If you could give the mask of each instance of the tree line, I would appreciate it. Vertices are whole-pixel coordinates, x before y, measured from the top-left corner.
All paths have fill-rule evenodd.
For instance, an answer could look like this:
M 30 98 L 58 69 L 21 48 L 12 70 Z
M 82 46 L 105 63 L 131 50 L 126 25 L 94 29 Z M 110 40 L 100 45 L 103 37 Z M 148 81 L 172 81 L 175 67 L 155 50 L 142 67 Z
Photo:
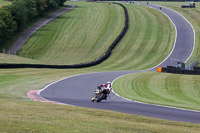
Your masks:
M 1 8 L 0 9 L 0 44 L 1 44 L 7 39 L 13 35 L 18 31 L 19 31 L 31 21 L 41 16 L 47 11 L 58 7 L 59 6 L 63 5 L 66 0 L 12 0 L 12 4 L 10 5 L 4 6 Z

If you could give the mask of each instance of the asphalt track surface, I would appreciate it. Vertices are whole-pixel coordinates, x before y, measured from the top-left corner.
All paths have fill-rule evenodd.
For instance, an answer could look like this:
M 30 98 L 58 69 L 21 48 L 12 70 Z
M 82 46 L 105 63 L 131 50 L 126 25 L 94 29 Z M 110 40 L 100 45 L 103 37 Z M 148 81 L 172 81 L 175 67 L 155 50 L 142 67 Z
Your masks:
M 113 81 L 117 78 L 121 76 L 126 74 L 139 72 L 141 71 L 117 71 L 113 72 L 104 72 L 85 74 L 69 77 L 53 83 L 48 85 L 42 90 L 39 93 L 39 95 L 48 100 L 71 105 L 85 107 L 101 109 L 106 110 L 110 110 L 124 113 L 133 114 L 151 117 L 162 119 L 195 123 L 200 123 L 200 112 L 180 109 L 175 108 L 171 107 L 167 107 L 156 105 L 141 103 L 134 101 L 127 100 L 112 93 L 110 95 L 107 100 L 99 103 L 91 102 L 91 98 L 93 97 L 94 91 L 97 86 L 108 81 Z M 172 21 L 176 27 L 177 35 L 174 48 L 168 57 L 160 64 L 158 66 L 166 67 L 167 65 L 171 65 L 171 59 L 180 59 L 184 62 L 188 59 L 193 51 L 194 45 L 194 32 L 191 26 L 181 15 L 176 12 L 166 8 L 162 7 L 162 10 L 159 6 L 151 5 L 147 5 L 151 7 L 159 10 L 168 16 Z M 153 68 L 148 71 L 155 71 L 156 67 Z

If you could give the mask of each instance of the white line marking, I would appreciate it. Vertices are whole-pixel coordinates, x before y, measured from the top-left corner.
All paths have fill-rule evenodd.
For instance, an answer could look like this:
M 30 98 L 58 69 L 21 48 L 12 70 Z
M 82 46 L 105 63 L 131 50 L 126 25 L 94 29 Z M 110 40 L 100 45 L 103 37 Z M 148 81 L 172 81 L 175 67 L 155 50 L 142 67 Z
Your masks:
M 187 22 L 191 27 L 193 31 L 194 37 L 194 41 L 192 53 L 190 55 L 186 60 L 184 63 L 185 63 L 189 60 L 193 53 L 195 48 L 195 31 L 191 23 L 180 13 L 175 10 L 162 6 L 160 7 L 162 7 L 175 12 L 181 16 L 186 22 L 187 20 Z M 156 5 L 156 4 L 154 5 L 159 6 L 161 5 Z
M 160 12 L 169 18 L 169 19 L 172 23 L 175 29 L 176 35 L 175 33 L 175 38 L 173 47 L 169 55 L 160 63 L 152 68 L 151 68 L 147 70 L 151 70 L 154 69 L 160 65 L 164 62 L 170 57 L 174 50 L 176 45 L 177 35 L 177 27 L 176 26 L 170 17 L 166 14 L 158 9 L 151 7 L 151 8 L 156 10 Z
M 146 103 L 133 100 L 123 97 L 113 91 L 115 90 L 113 88 L 112 91 L 116 96 L 120 96 L 119 97 L 129 101 L 132 101 L 138 103 L 144 104 L 157 106 L 161 107 L 165 107 L 177 109 L 189 111 L 196 112 L 200 112 L 200 111 L 193 110 L 180 108 L 170 106 L 160 105 Z M 152 8 L 159 11 L 168 17 L 174 26 L 175 27 L 176 35 L 175 39 L 174 46 L 171 52 L 166 59 L 156 66 L 150 69 L 148 69 L 148 71 L 153 69 L 160 65 L 169 58 L 174 50 L 176 44 L 177 36 L 177 28 L 176 26 L 169 16 L 163 12 L 158 9 L 154 8 Z M 182 16 L 182 18 L 186 20 L 188 24 L 192 27 L 194 35 L 194 39 L 193 50 L 192 52 L 185 62 L 187 62 L 187 61 L 191 56 L 193 53 L 195 46 L 195 33 L 194 29 L 191 24 L 184 16 L 177 12 L 171 9 L 164 7 L 165 8 L 167 9 L 175 12 L 181 16 Z M 112 84 L 118 79 L 122 77 L 127 75 L 128 74 L 124 75 L 123 75 L 113 80 Z M 160 5 L 155 5 L 158 6 Z M 162 7 L 164 6 L 160 6 Z
M 112 90 L 112 91 L 115 95 L 128 101 L 131 101 L 137 103 L 148 105 L 152 105 L 160 107 L 165 107 L 169 108 L 182 110 L 187 111 L 200 113 L 200 111 L 188 109 L 180 108 L 171 106 L 163 105 L 152 104 L 138 101 L 126 98 L 119 95 L 114 91 L 114 87 Z M 117 78 L 112 81 L 112 84 L 117 80 L 122 77 L 126 76 L 128 74 L 124 75 L 123 75 Z M 137 73 L 139 73 L 138 71 Z
M 115 93 L 113 89 L 112 90 L 112 91 L 115 95 L 128 101 L 131 101 L 137 103 L 149 105 L 152 105 L 160 107 L 164 107 L 176 109 L 188 111 L 194 112 L 198 112 L 199 113 L 200 111 L 193 110 L 180 108 L 168 106 L 163 105 L 159 105 L 146 103 L 141 102 L 132 100 L 127 98 L 122 97 L 116 93 Z M 51 83 L 47 85 L 41 90 L 38 93 L 38 95 L 42 96 L 39 94 L 50 86 L 61 81 L 74 77 L 88 74 L 102 73 L 100 72 L 96 72 L 94 73 L 90 73 L 80 74 L 73 76 L 67 77 L 57 81 Z M 150 69 L 141 71 L 140 72 L 148 71 L 153 69 L 160 65 L 161 64 L 169 58 L 169 57 L 172 53 L 175 47 L 176 41 L 176 40 L 175 38 L 174 46 L 171 52 L 167 58 L 158 65 Z M 176 39 L 177 37 L 177 30 L 175 25 L 171 19 L 168 15 L 162 12 L 164 14 L 170 19 L 174 26 L 176 31 Z M 193 28 L 191 24 L 180 14 L 190 25 L 192 27 L 194 34 L 194 45 L 195 43 L 195 33 Z M 126 74 L 121 76 L 120 76 L 113 80 L 112 83 L 112 84 L 118 79 L 126 75 L 128 74 Z M 61 104 L 66 105 L 75 106 L 75 105 L 61 103 Z M 52 102 L 56 102 L 58 103 L 60 102 L 54 101 Z M 156 9 L 159 11 L 161 10 Z M 51 100 L 46 99 L 49 101 Z M 194 47 L 193 50 L 194 52 Z M 170 8 L 169 10 L 171 10 Z M 173 9 L 172 11 L 174 11 Z M 190 57 L 191 55 L 192 55 L 191 53 Z M 189 58 L 187 60 L 190 58 L 189 56 Z

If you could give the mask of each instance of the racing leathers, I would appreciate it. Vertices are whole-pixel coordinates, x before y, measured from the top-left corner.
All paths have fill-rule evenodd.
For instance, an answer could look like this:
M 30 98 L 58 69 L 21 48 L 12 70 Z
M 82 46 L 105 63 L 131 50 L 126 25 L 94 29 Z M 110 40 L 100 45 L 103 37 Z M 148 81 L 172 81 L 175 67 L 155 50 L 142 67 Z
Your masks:
M 112 90 L 111 84 L 110 83 L 108 84 L 103 84 L 98 87 L 98 88 L 103 90 L 102 91 L 101 93 L 104 93 L 106 97 L 104 98 L 107 99 L 107 97 L 110 93 Z

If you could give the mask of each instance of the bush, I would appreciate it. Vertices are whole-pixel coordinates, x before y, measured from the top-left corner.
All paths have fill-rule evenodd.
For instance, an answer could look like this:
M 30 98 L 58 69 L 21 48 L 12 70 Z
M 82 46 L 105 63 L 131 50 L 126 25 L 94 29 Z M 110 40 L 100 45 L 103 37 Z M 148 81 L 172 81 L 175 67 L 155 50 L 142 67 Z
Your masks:
M 1 43 L 12 35 L 14 35 L 12 34 L 16 31 L 17 27 L 16 23 L 13 18 L 13 17 L 9 11 L 3 8 L 0 8 L 0 41 Z
M 64 3 L 67 0 L 13 0 L 12 5 L 4 6 L 4 7 L 0 9 L 0 43 L 1 43 L 11 36 L 17 29 L 19 31 L 31 21 L 33 21 L 36 17 L 40 16 L 46 11 L 51 9 L 56 8 Z

